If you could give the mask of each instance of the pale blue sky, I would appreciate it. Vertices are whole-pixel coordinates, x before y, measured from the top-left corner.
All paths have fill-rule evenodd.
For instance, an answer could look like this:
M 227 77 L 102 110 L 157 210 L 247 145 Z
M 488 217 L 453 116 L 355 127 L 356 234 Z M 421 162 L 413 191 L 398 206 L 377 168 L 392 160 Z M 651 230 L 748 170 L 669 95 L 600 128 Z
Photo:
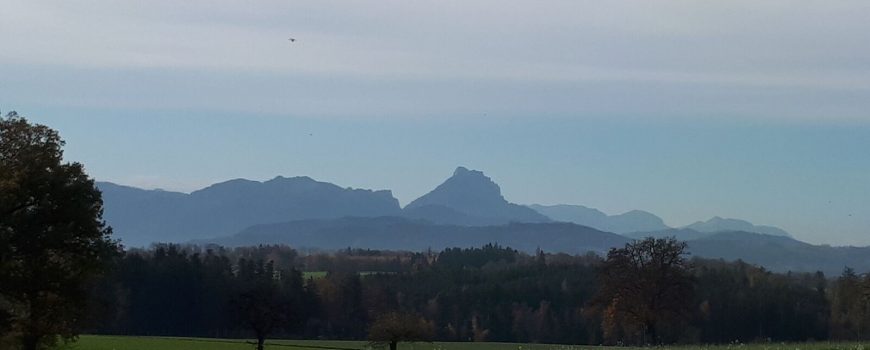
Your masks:
M 520 203 L 570 203 L 597 207 L 611 214 L 640 208 L 661 215 L 669 225 L 682 225 L 717 215 L 782 227 L 802 240 L 840 244 L 870 244 L 870 91 L 870 4 L 864 1 L 808 2 L 799 7 L 788 1 L 731 1 L 718 3 L 685 1 L 379 1 L 266 1 L 242 4 L 228 1 L 168 1 L 128 2 L 66 1 L 51 4 L 0 0 L 0 110 L 14 110 L 60 130 L 68 142 L 67 159 L 83 162 L 95 178 L 144 187 L 189 191 L 223 179 L 305 175 L 344 186 L 392 190 L 403 204 L 432 189 L 460 165 L 482 170 L 500 184 L 507 199 Z

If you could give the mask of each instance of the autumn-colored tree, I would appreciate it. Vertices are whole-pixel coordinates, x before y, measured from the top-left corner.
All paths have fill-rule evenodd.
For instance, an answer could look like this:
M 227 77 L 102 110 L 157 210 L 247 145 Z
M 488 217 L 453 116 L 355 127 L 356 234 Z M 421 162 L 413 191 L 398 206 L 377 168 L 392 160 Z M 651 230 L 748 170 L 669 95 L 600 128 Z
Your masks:
M 692 279 L 688 271 L 689 267 L 685 257 L 686 244 L 671 238 L 662 239 L 649 238 L 627 244 L 622 248 L 615 248 L 610 250 L 600 270 L 600 288 L 594 301 L 606 311 L 603 328 L 609 335 L 620 333 L 613 328 L 621 324 L 624 332 L 629 329 L 642 329 L 644 343 L 662 343 L 658 332 L 665 322 L 679 320 L 687 311 L 692 296 Z
M 434 337 L 434 328 L 432 324 L 419 316 L 405 313 L 392 312 L 383 315 L 375 320 L 370 329 L 369 334 L 369 339 L 373 345 L 378 346 L 389 345 L 390 350 L 396 350 L 399 342 L 408 342 L 431 341 Z

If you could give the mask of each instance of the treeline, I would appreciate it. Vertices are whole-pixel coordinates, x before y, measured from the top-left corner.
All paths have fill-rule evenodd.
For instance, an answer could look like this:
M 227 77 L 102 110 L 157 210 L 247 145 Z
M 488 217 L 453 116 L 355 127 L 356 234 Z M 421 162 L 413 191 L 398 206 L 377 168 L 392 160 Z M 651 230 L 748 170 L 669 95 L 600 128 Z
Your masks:
M 830 281 L 821 274 L 777 274 L 743 263 L 692 259 L 685 263 L 685 304 L 670 317 L 658 317 L 653 330 L 633 328 L 626 313 L 614 324 L 614 295 L 602 304 L 602 271 L 609 261 L 596 255 L 576 256 L 540 253 L 532 256 L 492 244 L 479 248 L 416 253 L 351 250 L 302 254 L 283 246 L 228 249 L 209 247 L 159 245 L 147 250 L 132 250 L 119 257 L 112 272 L 92 286 L 92 318 L 88 332 L 108 334 L 219 337 L 260 337 L 326 339 L 365 339 L 371 327 L 382 315 L 397 313 L 417 315 L 432 325 L 434 339 L 446 341 L 477 341 L 600 344 L 669 342 L 692 343 L 718 343 L 764 341 L 797 341 L 839 339 L 870 339 L 870 308 L 867 279 L 848 270 L 841 278 Z M 327 271 L 325 276 L 301 271 Z
M 852 268 L 847 268 L 839 279 L 835 282 L 834 289 L 831 295 L 832 308 L 831 319 L 831 334 L 835 339 L 852 340 L 863 340 L 870 339 L 870 275 L 859 276 Z

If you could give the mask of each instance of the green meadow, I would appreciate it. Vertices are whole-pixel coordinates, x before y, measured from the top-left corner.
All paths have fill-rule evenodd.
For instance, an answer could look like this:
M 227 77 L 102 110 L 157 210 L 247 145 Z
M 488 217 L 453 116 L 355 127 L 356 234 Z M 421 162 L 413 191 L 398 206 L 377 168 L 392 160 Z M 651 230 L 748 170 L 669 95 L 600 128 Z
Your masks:
M 302 273 L 303 279 L 307 280 L 310 279 L 319 279 L 324 278 L 328 275 L 328 271 L 303 271 Z M 370 276 L 374 275 L 383 274 L 395 274 L 395 272 L 375 271 L 361 271 L 356 274 L 362 277 Z
M 304 271 L 303 273 L 302 271 L 303 279 L 307 280 L 310 279 L 318 279 L 325 278 L 329 272 L 325 271 Z
M 59 350 L 250 350 L 256 347 L 246 340 L 233 340 L 193 338 L 145 337 L 84 335 L 76 342 L 60 347 Z M 433 343 L 404 343 L 399 346 L 400 350 L 564 350 L 605 349 L 609 347 L 593 346 L 535 344 L 451 342 L 437 342 Z M 821 342 L 817 343 L 770 343 L 703 346 L 696 345 L 655 347 L 655 349 L 700 350 L 870 350 L 870 343 L 834 343 Z M 307 350 L 361 350 L 372 349 L 363 341 L 283 340 L 282 340 L 267 341 L 266 349 Z M 630 350 L 638 348 L 623 347 L 613 348 L 621 350 Z

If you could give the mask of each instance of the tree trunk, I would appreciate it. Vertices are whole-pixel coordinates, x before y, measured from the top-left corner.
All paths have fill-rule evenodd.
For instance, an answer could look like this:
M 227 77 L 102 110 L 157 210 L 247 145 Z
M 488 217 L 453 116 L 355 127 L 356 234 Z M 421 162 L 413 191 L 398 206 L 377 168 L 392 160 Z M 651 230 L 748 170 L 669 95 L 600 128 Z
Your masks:
M 389 346 L 390 346 L 390 350 L 397 350 L 397 341 L 390 341 Z
M 21 338 L 22 350 L 38 350 L 38 346 L 40 342 L 41 337 L 33 335 L 26 335 Z
M 257 350 L 264 350 L 264 347 L 265 337 L 261 335 L 258 335 L 257 338 Z
M 657 333 L 656 328 L 656 323 L 651 321 L 646 323 L 647 333 L 648 334 L 650 339 L 649 341 L 650 345 L 658 345 Z

